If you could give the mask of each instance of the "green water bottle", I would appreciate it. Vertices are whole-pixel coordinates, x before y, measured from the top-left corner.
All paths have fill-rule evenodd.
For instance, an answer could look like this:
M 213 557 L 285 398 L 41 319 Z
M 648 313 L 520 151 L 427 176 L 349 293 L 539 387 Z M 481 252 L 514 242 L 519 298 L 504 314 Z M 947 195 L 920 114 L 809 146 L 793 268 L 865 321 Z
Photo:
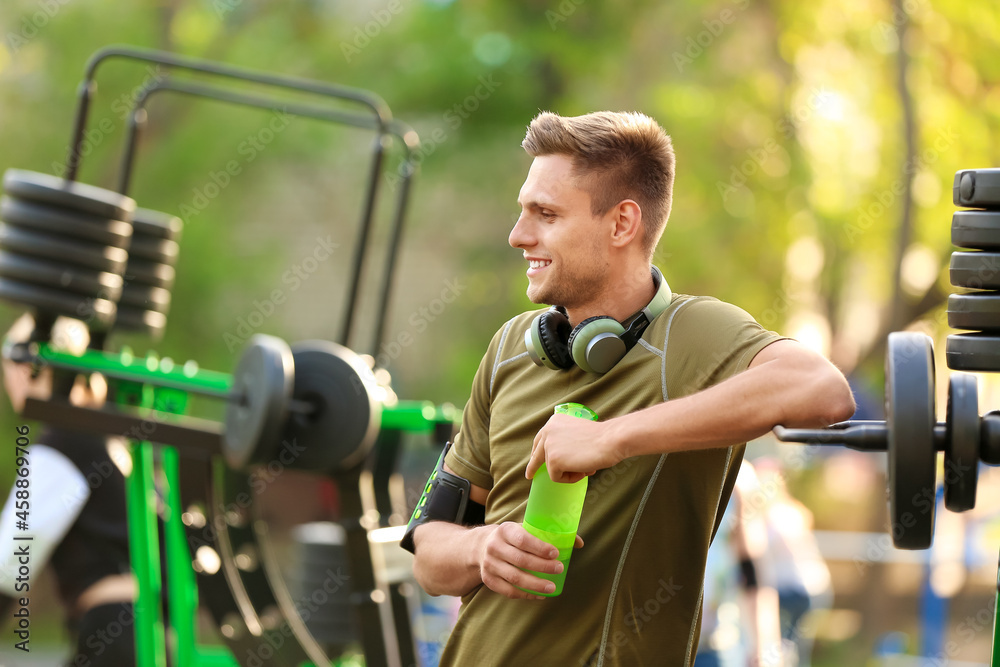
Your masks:
M 558 559 L 563 565 L 563 571 L 557 574 L 542 573 L 528 570 L 531 574 L 554 583 L 556 588 L 551 594 L 535 591 L 526 591 L 548 597 L 561 595 L 577 533 L 588 486 L 588 477 L 573 483 L 559 483 L 551 481 L 544 462 L 535 473 L 530 489 L 523 525 L 528 532 L 559 549 Z M 555 406 L 555 414 L 564 414 L 596 421 L 598 417 L 596 413 L 582 405 L 575 403 L 566 403 Z

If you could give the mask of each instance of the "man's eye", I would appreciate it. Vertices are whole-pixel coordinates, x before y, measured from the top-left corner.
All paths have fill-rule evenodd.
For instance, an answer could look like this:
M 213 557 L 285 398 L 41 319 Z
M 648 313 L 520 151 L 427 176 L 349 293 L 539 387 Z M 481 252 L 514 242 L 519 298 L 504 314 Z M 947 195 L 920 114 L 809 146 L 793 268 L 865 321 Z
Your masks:
M 547 219 L 551 219 L 556 217 L 555 213 L 548 211 L 544 211 L 544 209 L 541 213 L 542 217 L 546 218 Z

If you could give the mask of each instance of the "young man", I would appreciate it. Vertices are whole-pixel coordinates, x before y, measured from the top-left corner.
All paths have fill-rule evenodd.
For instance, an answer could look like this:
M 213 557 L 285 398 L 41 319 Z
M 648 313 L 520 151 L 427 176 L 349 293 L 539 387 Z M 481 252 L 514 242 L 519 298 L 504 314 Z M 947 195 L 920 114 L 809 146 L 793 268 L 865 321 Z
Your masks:
M 849 418 L 855 406 L 845 378 L 826 360 L 798 343 L 762 329 L 745 311 L 710 298 L 672 295 L 650 263 L 670 210 L 675 161 L 670 139 L 654 121 L 642 114 L 600 112 L 570 119 L 544 112 L 532 121 L 522 146 L 534 159 L 518 199 L 522 212 L 508 239 L 527 261 L 528 296 L 534 303 L 560 305 L 560 311 L 522 313 L 506 323 L 494 337 L 477 372 L 460 431 L 442 469 L 470 482 L 470 500 L 485 506 L 485 526 L 444 521 L 418 522 L 413 534 L 416 578 L 429 593 L 463 596 L 463 608 L 442 660 L 442 665 L 690 665 L 698 642 L 706 552 L 732 491 L 746 442 L 776 426 L 821 426 Z M 523 571 L 561 572 L 556 550 L 521 527 L 531 477 L 543 461 L 557 482 L 591 476 L 575 551 L 561 596 L 545 599 L 520 589 L 548 592 L 552 584 Z M 598 423 L 553 413 L 554 405 L 565 402 L 583 403 L 601 416 Z

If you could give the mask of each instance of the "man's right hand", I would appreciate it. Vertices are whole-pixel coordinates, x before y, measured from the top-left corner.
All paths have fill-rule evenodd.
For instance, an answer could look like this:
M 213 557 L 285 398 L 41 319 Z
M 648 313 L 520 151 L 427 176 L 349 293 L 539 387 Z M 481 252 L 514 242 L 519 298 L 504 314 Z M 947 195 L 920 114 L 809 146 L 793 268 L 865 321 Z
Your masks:
M 542 596 L 519 590 L 518 586 L 531 591 L 548 592 L 554 591 L 554 584 L 519 569 L 526 568 L 538 572 L 555 574 L 562 569 L 556 548 L 527 532 L 520 523 L 508 522 L 470 527 L 439 521 L 435 521 L 417 527 L 414 536 L 416 548 L 414 570 L 418 582 L 429 594 L 463 596 L 481 585 L 512 599 L 546 599 Z M 488 507 L 488 490 L 472 483 L 468 497 L 474 502 Z M 583 540 L 577 534 L 575 548 L 583 547 Z M 446 463 L 444 468 L 448 473 L 456 474 Z
M 527 532 L 519 523 L 511 522 L 470 527 L 439 521 L 434 521 L 417 527 L 414 534 L 415 546 L 414 573 L 419 584 L 431 595 L 465 596 L 481 585 L 509 598 L 520 599 L 534 599 L 543 597 L 520 590 L 514 586 L 542 592 L 553 588 L 544 588 L 552 583 L 518 569 L 526 567 L 538 572 L 554 573 L 563 566 L 557 559 L 557 549 Z M 575 547 L 583 547 L 583 540 L 577 535 Z
M 513 599 L 545 599 L 545 597 L 524 591 L 535 591 L 549 594 L 555 590 L 555 584 L 524 571 L 531 570 L 544 573 L 557 574 L 563 570 L 563 565 L 558 559 L 558 550 L 554 546 L 543 541 L 528 532 L 520 523 L 506 522 L 498 525 L 484 526 L 479 529 L 487 531 L 480 556 L 480 571 L 483 584 L 495 592 Z M 577 534 L 575 548 L 583 547 L 583 540 Z

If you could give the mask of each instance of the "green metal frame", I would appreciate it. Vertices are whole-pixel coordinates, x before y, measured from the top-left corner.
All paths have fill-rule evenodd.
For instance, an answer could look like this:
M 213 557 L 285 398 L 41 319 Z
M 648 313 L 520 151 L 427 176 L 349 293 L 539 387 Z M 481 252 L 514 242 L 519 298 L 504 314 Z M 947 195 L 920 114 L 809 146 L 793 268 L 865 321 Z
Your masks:
M 134 440 L 130 445 L 132 469 L 126 479 L 127 511 L 131 563 L 137 584 L 137 597 L 135 605 L 136 663 L 139 667 L 166 667 L 168 651 L 172 664 L 187 667 L 238 667 L 238 662 L 226 646 L 198 645 L 197 627 L 198 592 L 181 513 L 178 451 L 174 447 Z M 153 409 L 162 413 L 182 415 L 187 412 L 190 393 L 227 398 L 232 384 L 232 375 L 200 369 L 190 362 L 179 368 L 152 353 L 142 358 L 135 357 L 128 349 L 118 354 L 90 350 L 79 357 L 56 351 L 43 344 L 39 346 L 38 357 L 51 366 L 82 372 L 100 372 L 106 376 L 117 405 Z M 382 408 L 381 429 L 414 433 L 432 431 L 438 423 L 454 423 L 456 414 L 452 406 L 436 406 L 428 401 L 402 401 Z M 157 528 L 158 510 L 163 505 L 165 544 L 161 545 Z M 360 664 L 355 656 L 331 663 L 343 667 L 355 667 Z M 169 595 L 169 619 L 163 619 L 161 602 L 165 590 Z M 166 561 L 166 582 L 161 580 L 161 557 Z M 164 494 L 162 504 L 158 495 L 157 481 Z
M 181 517 L 179 459 L 176 449 L 169 446 L 156 447 L 160 456 L 156 459 L 153 442 L 134 441 L 129 445 L 133 464 L 126 481 L 126 496 L 131 566 L 136 579 L 135 626 L 136 663 L 138 667 L 166 667 L 168 649 L 172 657 L 171 664 L 195 667 L 238 667 L 238 663 L 227 647 L 198 645 L 196 628 L 198 600 L 196 583 Z M 46 361 L 71 365 L 81 362 L 76 368 L 107 374 L 118 404 L 177 414 L 187 412 L 188 395 L 180 386 L 186 384 L 198 391 L 227 392 L 232 378 L 226 374 L 197 370 L 189 364 L 179 377 L 169 363 L 164 365 L 153 353 L 138 361 L 128 350 L 119 355 L 90 350 L 81 357 L 44 351 Z M 164 545 L 160 544 L 157 526 L 159 501 L 156 486 L 156 479 L 163 481 Z M 165 625 L 161 604 L 164 588 L 161 573 L 161 557 L 166 559 L 166 589 L 169 594 L 169 620 Z M 155 386 L 141 380 L 160 382 L 165 377 L 168 383 Z
M 1000 558 L 998 558 L 997 592 L 995 600 L 994 613 L 993 640 L 991 658 L 991 667 L 1000 667 L 1000 640 L 1000 613 L 996 613 L 1000 608 Z

